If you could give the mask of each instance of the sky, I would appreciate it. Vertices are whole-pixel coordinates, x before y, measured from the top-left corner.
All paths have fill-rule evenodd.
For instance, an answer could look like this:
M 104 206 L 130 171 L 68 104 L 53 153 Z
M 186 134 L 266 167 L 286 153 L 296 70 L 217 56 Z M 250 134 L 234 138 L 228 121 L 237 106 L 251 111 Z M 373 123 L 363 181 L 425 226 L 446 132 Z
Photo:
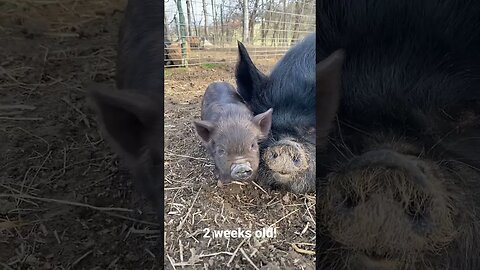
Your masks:
M 176 4 L 174 0 L 165 0 L 165 13 L 168 24 L 173 20 L 173 16 L 176 14 L 177 10 Z M 203 7 L 202 0 L 190 0 L 193 5 L 195 20 L 197 23 L 201 20 L 204 26 L 203 17 Z M 211 0 L 206 0 L 207 8 L 207 24 L 212 24 L 212 5 Z M 219 5 L 223 2 L 228 6 L 233 6 L 239 2 L 220 0 L 215 0 L 215 5 Z M 185 0 L 181 0 L 183 12 L 184 12 L 185 20 L 187 20 L 187 15 L 186 2 Z M 193 22 L 193 16 L 192 18 L 192 24 Z

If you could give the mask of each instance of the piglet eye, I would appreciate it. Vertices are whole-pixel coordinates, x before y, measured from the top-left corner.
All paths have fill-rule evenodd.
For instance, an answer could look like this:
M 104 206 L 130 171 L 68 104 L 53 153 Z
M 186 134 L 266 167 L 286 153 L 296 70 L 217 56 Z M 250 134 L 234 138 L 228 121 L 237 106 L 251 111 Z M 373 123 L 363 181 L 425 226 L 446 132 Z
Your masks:
M 218 155 L 222 156 L 223 155 L 225 154 L 225 150 L 221 148 L 218 148 L 217 151 Z

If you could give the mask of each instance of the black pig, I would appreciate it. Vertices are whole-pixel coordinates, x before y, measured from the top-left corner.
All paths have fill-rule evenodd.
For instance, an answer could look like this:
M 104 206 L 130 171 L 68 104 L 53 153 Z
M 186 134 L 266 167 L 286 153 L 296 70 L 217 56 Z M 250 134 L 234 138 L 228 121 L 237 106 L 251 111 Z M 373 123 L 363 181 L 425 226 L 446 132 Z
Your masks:
M 330 78 L 337 78 L 336 86 L 341 84 L 341 98 L 337 113 L 338 120 L 328 134 L 329 140 L 324 149 L 318 150 L 317 177 L 319 184 L 317 195 L 317 269 L 387 269 L 392 270 L 415 269 L 480 269 L 480 133 L 480 1 L 417 1 L 325 0 L 320 3 L 317 15 L 317 58 L 326 60 L 335 49 L 344 48 L 346 57 L 344 64 L 330 70 Z
M 115 152 L 120 155 L 129 167 L 137 184 L 152 204 L 157 213 L 161 227 L 163 223 L 163 96 L 163 51 L 162 46 L 163 34 L 163 2 L 155 0 L 129 0 L 126 9 L 126 13 L 119 32 L 116 82 L 118 90 L 112 91 L 108 89 L 96 88 L 91 88 L 90 95 L 98 114 L 100 123 L 108 141 L 114 148 Z M 159 243 L 163 246 L 163 233 L 161 233 Z M 158 256 L 159 260 L 163 260 L 163 256 Z
M 234 180 L 238 181 L 243 180 L 253 179 L 256 174 L 259 162 L 259 151 L 258 142 L 267 137 L 270 130 L 272 117 L 272 109 L 254 116 L 232 85 L 225 82 L 214 82 L 209 85 L 206 90 L 202 100 L 201 121 L 194 121 L 194 125 L 197 133 L 202 140 L 209 153 L 214 159 L 217 173 L 221 184 Z
M 269 76 L 265 75 L 256 68 L 249 56 L 245 47 L 239 41 L 239 59 L 236 69 L 236 79 L 239 93 L 255 114 L 259 113 L 273 107 L 271 134 L 268 139 L 261 146 L 263 152 L 259 169 L 259 176 L 269 187 L 285 189 L 296 193 L 311 192 L 315 191 L 315 135 L 316 123 L 315 114 L 316 110 L 315 103 L 315 34 L 310 34 L 286 52 L 272 70 Z

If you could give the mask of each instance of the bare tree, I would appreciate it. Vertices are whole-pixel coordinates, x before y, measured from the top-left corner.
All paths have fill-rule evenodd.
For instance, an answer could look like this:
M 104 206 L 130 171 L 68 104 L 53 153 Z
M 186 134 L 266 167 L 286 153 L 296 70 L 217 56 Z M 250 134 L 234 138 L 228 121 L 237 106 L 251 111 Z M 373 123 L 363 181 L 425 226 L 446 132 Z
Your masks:
M 202 0 L 203 5 L 204 17 L 204 28 L 205 36 L 208 40 L 208 34 L 207 17 L 207 11 L 206 0 Z
M 215 8 L 215 1 L 213 0 L 211 0 L 212 8 L 212 18 L 214 25 L 214 33 L 212 35 L 212 41 L 214 42 L 216 38 L 218 31 L 217 23 L 218 25 L 217 18 Z
M 300 18 L 304 11 L 304 1 L 300 0 L 296 0 L 295 3 L 295 14 L 294 27 L 293 25 L 291 44 L 293 44 L 299 37 L 299 30 Z
M 180 38 L 181 34 L 180 36 L 180 31 L 179 24 L 177 18 L 177 14 L 175 14 L 174 17 L 175 27 L 176 33 L 178 38 Z
M 192 15 L 194 28 L 195 32 L 195 36 L 196 36 L 200 35 L 198 33 L 197 25 L 195 17 L 195 14 L 192 1 L 187 1 L 190 3 L 191 7 L 191 13 Z
M 284 45 L 284 46 L 288 44 L 285 44 L 287 40 L 286 33 L 287 35 L 287 22 L 286 24 L 287 11 L 286 0 L 283 0 L 283 25 L 282 42 Z
M 191 0 L 186 0 L 187 16 L 188 30 L 187 28 L 188 32 L 188 36 L 192 36 L 193 34 L 191 30 L 191 22 L 192 24 L 191 18 L 190 1 Z
M 181 43 L 182 62 L 182 66 L 187 64 L 186 46 L 186 35 L 185 18 L 180 0 L 176 0 L 179 18 L 179 26 L 180 31 L 179 36 Z
M 168 28 L 167 17 L 168 16 L 164 16 L 164 40 L 166 41 L 170 41 Z M 163 42 L 166 43 L 168 42 Z
M 259 0 L 254 0 L 254 4 L 251 14 L 250 12 L 249 25 L 249 29 L 250 35 L 249 33 L 249 38 L 252 42 L 254 39 L 254 28 L 256 17 L 258 12 L 258 8 Z
M 224 3 L 222 0 L 222 3 L 220 7 L 220 17 L 221 33 L 221 40 L 223 43 L 225 34 L 224 19 Z
M 261 19 L 261 37 L 262 45 L 265 45 L 265 39 L 264 35 L 265 27 L 265 19 L 266 13 L 264 10 L 263 13 L 260 19 Z M 263 8 L 265 8 L 264 1 L 265 0 L 261 0 L 262 9 Z
M 272 16 L 271 18 L 275 23 L 273 27 L 273 32 L 271 45 L 273 46 L 277 46 L 275 45 L 280 42 L 281 36 L 281 31 L 279 34 L 278 30 L 280 30 L 280 25 L 283 20 L 282 18 L 283 18 L 282 14 L 277 14 L 279 13 L 278 11 L 279 7 L 275 7 L 274 9 L 276 12 L 275 17 L 273 13 Z M 285 0 L 283 0 L 283 3 L 285 3 Z
M 164 22 L 165 42 L 169 39 L 174 42 L 180 42 L 178 50 L 183 49 L 184 54 L 179 54 L 177 58 L 189 57 L 187 47 L 180 47 L 186 37 L 197 37 L 202 39 L 200 44 L 205 45 L 205 38 L 217 45 L 212 50 L 217 46 L 226 47 L 234 46 L 237 40 L 244 40 L 247 44 L 277 47 L 291 45 L 304 35 L 305 31 L 312 31 L 315 24 L 314 10 L 315 0 L 231 0 L 227 1 L 219 0 L 166 0 L 168 8 Z M 190 60 L 184 64 L 198 64 L 200 60 Z M 182 2 L 181 8 L 177 6 Z M 173 5 L 168 2 L 177 3 Z M 194 42 L 188 38 L 187 41 Z M 203 54 L 198 57 L 203 58 Z
M 264 17 L 262 24 L 262 44 L 265 45 L 269 30 L 271 22 L 272 22 L 273 14 L 272 10 L 274 9 L 274 0 L 270 0 L 267 4 L 266 10 L 264 14 L 265 19 Z M 265 21 L 266 19 L 266 23 L 265 25 Z
M 248 38 L 248 14 L 249 16 L 248 9 L 248 0 L 243 0 L 243 6 L 242 4 L 243 10 L 243 42 L 247 42 Z

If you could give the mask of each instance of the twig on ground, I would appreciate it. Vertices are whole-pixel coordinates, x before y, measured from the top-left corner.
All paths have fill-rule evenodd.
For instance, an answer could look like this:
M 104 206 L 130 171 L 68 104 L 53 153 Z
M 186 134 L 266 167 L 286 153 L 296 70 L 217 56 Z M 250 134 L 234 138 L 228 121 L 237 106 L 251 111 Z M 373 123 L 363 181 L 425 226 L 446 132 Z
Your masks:
M 0 117 L 0 120 L 5 120 L 22 121 L 41 121 L 45 118 L 37 117 Z
M 287 217 L 300 210 L 298 209 L 297 209 L 293 211 L 284 216 L 275 222 L 270 225 L 270 227 L 272 227 Z
M 244 257 L 256 270 L 260 270 L 253 262 L 245 252 L 242 247 L 241 249 L 240 247 L 240 251 Z
M 179 241 L 179 245 L 180 261 L 183 262 L 184 262 L 183 253 L 183 247 L 181 239 L 177 240 Z M 183 266 L 182 267 L 183 269 Z
M 176 270 L 175 265 L 175 263 L 171 257 L 167 254 L 168 255 L 166 255 L 170 263 L 173 268 L 173 270 Z
M 74 268 L 75 264 L 76 265 L 82 260 L 92 253 L 93 253 L 93 250 L 91 250 L 87 252 L 75 261 L 72 264 L 69 268 L 70 269 Z
M 252 181 L 253 184 L 263 192 L 268 195 L 268 193 L 258 184 L 254 181 Z
M 128 212 L 134 212 L 134 210 L 130 209 L 123 208 L 107 207 L 99 207 L 86 204 L 82 203 L 63 200 L 37 197 L 29 195 L 23 194 L 0 194 L 0 198 L 4 197 L 17 198 L 22 198 L 35 200 L 47 202 L 53 202 L 68 205 L 75 206 L 84 207 L 100 211 L 109 211 Z
M 295 243 L 291 243 L 292 248 L 297 252 L 299 253 L 311 255 L 315 255 L 315 251 L 303 249 L 298 247 Z
M 206 158 L 202 158 L 189 156 L 187 155 L 175 154 L 167 152 L 165 154 L 168 156 L 174 156 L 186 158 L 197 160 L 208 161 L 208 159 Z
M 232 262 L 236 255 L 238 251 L 246 240 L 248 239 L 246 238 L 245 237 L 242 241 L 237 247 L 231 257 L 227 263 L 227 266 L 230 266 L 231 261 Z
M 190 214 L 195 203 L 202 188 L 200 187 L 190 207 L 187 213 L 184 218 L 183 218 L 178 226 L 177 225 L 176 231 L 180 231 L 183 227 L 186 220 Z

